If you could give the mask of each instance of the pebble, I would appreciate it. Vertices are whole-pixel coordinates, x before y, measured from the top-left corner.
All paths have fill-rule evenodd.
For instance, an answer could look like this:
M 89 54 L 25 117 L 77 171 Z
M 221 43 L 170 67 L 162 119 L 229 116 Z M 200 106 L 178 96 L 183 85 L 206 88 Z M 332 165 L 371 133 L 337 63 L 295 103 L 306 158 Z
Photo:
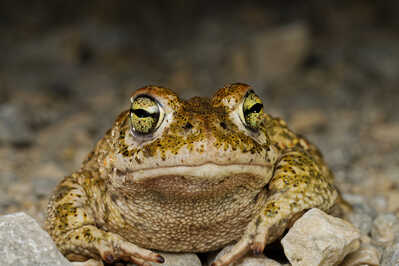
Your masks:
M 9 214 L 11 215 L 0 216 L 0 241 L 1 245 L 0 252 L 0 265 L 10 265 L 27 266 L 34 265 L 49 266 L 53 265 L 68 266 L 72 265 L 57 249 L 50 237 L 39 225 L 33 218 L 24 213 Z
M 382 245 L 386 245 L 393 242 L 395 238 L 395 236 L 399 236 L 399 220 L 394 214 L 390 213 L 386 214 L 381 214 L 374 220 L 373 225 L 371 231 L 371 235 L 374 240 L 382 244 Z
M 399 191 L 395 190 L 391 190 L 393 191 L 389 191 L 386 196 L 387 198 L 388 203 L 387 210 L 388 212 L 392 212 L 399 213 Z
M 316 109 L 307 109 L 305 110 L 299 110 L 293 114 L 290 120 L 291 120 L 289 124 L 294 130 L 303 134 L 308 133 L 312 131 L 324 128 L 328 124 L 328 120 L 326 116 L 323 112 L 322 110 Z
M 311 209 L 298 219 L 286 235 L 281 241 L 286 255 L 291 264 L 295 266 L 310 266 L 315 265 L 319 266 L 336 265 L 344 259 L 346 255 L 357 250 L 360 245 L 360 233 L 352 224 L 339 218 L 334 217 L 327 214 L 318 209 Z
M 33 170 L 31 176 L 33 191 L 36 196 L 41 197 L 47 197 L 52 191 L 56 186 L 59 183 L 60 179 L 69 174 L 65 171 L 54 162 L 40 162 L 39 167 Z
M 201 266 L 201 262 L 199 258 L 196 254 L 190 253 L 175 253 L 157 252 L 161 255 L 162 255 L 165 260 L 165 262 L 161 265 L 164 266 L 184 266 L 188 265 L 193 266 Z M 162 264 L 154 263 L 150 263 L 150 265 L 155 266 L 159 266 Z
M 253 40 L 252 57 L 253 64 L 256 68 L 253 70 L 260 76 L 267 79 L 272 79 L 285 78 L 286 75 L 294 70 L 299 64 L 303 62 L 308 53 L 310 44 L 309 39 L 309 30 L 304 23 L 294 23 L 292 24 L 273 29 L 272 31 L 266 31 L 262 34 L 260 34 Z
M 381 264 L 379 264 L 381 256 L 381 252 L 375 247 L 369 244 L 364 244 L 362 243 L 361 247 L 356 251 L 352 253 L 349 254 L 344 260 L 340 266 L 356 266 L 365 265 L 374 266 L 378 266 Z
M 32 142 L 33 138 L 33 133 L 24 118 L 25 118 L 24 112 L 15 105 L 11 104 L 0 104 L 0 142 L 19 144 L 28 144 Z
M 376 209 L 378 213 L 386 212 L 387 211 L 389 202 L 388 201 L 386 196 L 381 195 L 377 195 L 377 196 L 371 198 L 370 201 L 370 205 L 371 205 Z
M 281 264 L 276 261 L 273 260 L 268 258 L 263 255 L 255 256 L 250 252 L 247 255 L 234 264 L 234 266 L 281 266 Z M 211 265 L 211 263 L 225 254 L 230 251 L 233 247 L 233 245 L 229 245 L 222 249 L 220 252 L 216 253 L 211 253 L 211 254 L 208 258 L 208 265 Z
M 399 72 L 399 54 L 396 43 L 389 40 L 383 38 L 379 38 L 378 33 L 373 40 L 372 38 L 366 42 L 360 48 L 357 44 L 354 49 L 352 47 L 351 57 L 354 61 L 356 63 L 370 73 L 372 73 L 377 76 L 379 76 L 386 81 L 393 80 L 397 80 Z M 377 59 L 379 63 L 375 63 Z
M 354 194 L 350 194 L 344 193 L 343 195 L 342 193 L 343 198 L 353 207 L 353 211 L 355 212 L 364 213 L 368 215 L 372 218 L 374 219 L 377 215 L 377 213 L 376 209 L 372 207 L 364 196 Z
M 373 220 L 371 216 L 364 212 L 354 211 L 350 213 L 349 213 L 347 218 L 355 227 L 359 229 L 360 233 L 367 235 L 371 230 L 373 224 Z
M 377 141 L 381 143 L 385 143 L 391 145 L 398 145 L 399 143 L 399 123 L 395 124 L 385 124 L 377 126 L 371 131 L 371 134 Z
M 382 257 L 381 266 L 395 266 L 399 265 L 399 239 L 385 249 Z

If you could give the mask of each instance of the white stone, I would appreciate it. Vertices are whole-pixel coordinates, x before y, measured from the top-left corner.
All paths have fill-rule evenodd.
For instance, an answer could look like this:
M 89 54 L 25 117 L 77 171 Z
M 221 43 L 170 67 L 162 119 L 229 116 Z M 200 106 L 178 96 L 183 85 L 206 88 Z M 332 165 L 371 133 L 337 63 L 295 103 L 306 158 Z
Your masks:
M 201 262 L 197 255 L 192 253 L 176 253 L 156 252 L 159 253 L 165 260 L 166 261 L 162 264 L 156 263 L 151 263 L 151 265 L 156 266 L 184 266 L 188 265 L 193 266 L 201 266 Z
M 254 38 L 251 50 L 251 59 L 255 68 L 255 75 L 260 76 L 268 80 L 272 80 L 281 78 L 285 78 L 287 74 L 294 71 L 304 60 L 309 53 L 310 49 L 310 31 L 306 24 L 299 22 L 276 28 L 273 30 L 258 34 L 256 38 Z
M 394 243 L 390 245 L 384 250 L 381 263 L 382 266 L 395 266 L 399 265 L 399 240 L 398 242 L 394 242 Z
M 318 266 L 337 265 L 344 259 L 346 255 L 357 250 L 360 245 L 360 233 L 352 224 L 339 218 L 334 217 L 327 214 L 318 209 L 312 209 L 307 212 L 299 219 L 295 223 L 286 235 L 281 241 L 286 255 L 288 259 L 293 266 Z
M 362 244 L 360 248 L 356 251 L 348 255 L 340 266 L 357 266 L 361 265 L 378 266 L 380 265 L 381 253 L 377 248 L 369 244 Z
M 386 214 L 380 214 L 374 221 L 371 231 L 371 235 L 373 239 L 384 245 L 388 245 L 394 241 L 396 235 L 399 235 L 399 219 L 394 214 L 390 213 Z
M 255 256 L 250 252 L 247 255 L 235 263 L 234 262 L 234 266 L 282 266 L 281 264 L 273 260 L 268 258 L 263 255 Z M 218 253 L 213 253 L 215 254 L 209 256 L 208 261 L 208 265 L 209 265 L 214 261 L 222 256 L 228 252 L 232 249 L 233 245 L 229 245 L 224 248 Z
M 0 241 L 1 245 L 0 252 L 0 265 L 8 265 L 29 266 L 34 265 L 47 266 L 62 266 L 71 266 L 71 264 L 57 249 L 51 238 L 39 225 L 33 218 L 24 213 L 17 213 L 9 215 L 0 216 Z

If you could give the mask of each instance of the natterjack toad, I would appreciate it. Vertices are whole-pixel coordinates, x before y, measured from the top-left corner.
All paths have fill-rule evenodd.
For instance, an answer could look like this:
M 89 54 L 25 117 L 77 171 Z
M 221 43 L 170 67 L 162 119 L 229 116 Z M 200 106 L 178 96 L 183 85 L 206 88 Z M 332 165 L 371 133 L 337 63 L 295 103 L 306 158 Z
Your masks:
M 99 142 L 78 171 L 63 179 L 50 199 L 47 222 L 47 229 L 61 251 L 69 260 L 82 261 L 92 258 L 102 264 L 101 259 L 109 263 L 119 260 L 132 262 L 142 265 L 150 261 L 163 263 L 163 258 L 155 251 L 186 252 L 205 252 L 219 249 L 230 243 L 236 243 L 231 251 L 213 263 L 218 266 L 226 265 L 237 260 L 251 250 L 259 255 L 267 244 L 275 240 L 306 210 L 314 207 L 329 211 L 336 203 L 339 195 L 333 184 L 333 176 L 316 147 L 287 128 L 285 122 L 266 114 L 261 99 L 246 84 L 232 84 L 218 90 L 211 99 L 196 97 L 183 101 L 171 90 L 155 86 L 149 86 L 137 90 L 132 94 L 130 110 L 120 113 L 113 126 Z

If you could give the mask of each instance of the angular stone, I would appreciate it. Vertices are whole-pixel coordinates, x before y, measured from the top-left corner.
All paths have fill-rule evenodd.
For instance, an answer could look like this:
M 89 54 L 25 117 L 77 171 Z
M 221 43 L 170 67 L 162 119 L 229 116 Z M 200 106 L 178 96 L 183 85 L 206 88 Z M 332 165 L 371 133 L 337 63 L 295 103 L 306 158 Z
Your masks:
M 316 109 L 307 109 L 305 110 L 299 110 L 295 112 L 292 116 L 290 126 L 295 130 L 302 133 L 307 133 L 324 127 L 328 124 L 328 120 L 326 115 L 324 114 L 322 110 Z
M 2 104 L 0 107 L 0 142 L 22 143 L 23 144 L 30 143 L 33 139 L 33 134 L 31 129 L 28 125 L 24 118 L 25 117 L 23 111 L 17 106 L 9 104 Z
M 378 125 L 374 127 L 371 133 L 374 138 L 380 142 L 383 142 L 391 144 L 389 145 L 399 144 L 399 123 L 395 124 L 386 124 Z
M 15 214 L 0 216 L 0 241 L 1 245 L 0 252 L 0 265 L 14 265 L 25 266 L 36 265 L 47 266 L 57 265 L 68 266 L 72 265 L 58 250 L 50 237 L 39 225 L 33 218 L 24 213 L 15 213 Z
M 309 52 L 310 48 L 310 33 L 308 27 L 303 23 L 298 23 L 300 22 L 277 28 L 271 31 L 267 31 L 262 34 L 260 34 L 255 38 L 253 43 L 251 59 L 255 67 L 256 74 L 269 80 L 283 78 L 288 74 L 293 71 L 302 63 Z
M 395 241 L 395 242 L 387 247 L 384 251 L 382 259 L 381 266 L 394 266 L 399 265 L 399 241 Z
M 161 266 L 159 265 L 166 266 L 183 266 L 188 265 L 197 266 L 201 266 L 201 262 L 199 258 L 196 254 L 190 253 L 173 253 L 157 252 L 161 255 L 162 255 L 165 260 L 166 261 L 162 264 L 155 263 L 151 263 L 151 265 L 156 266 Z
M 327 214 L 318 209 L 311 209 L 300 218 L 296 222 L 281 242 L 283 246 L 285 254 L 292 265 L 314 266 L 329 265 L 336 265 L 344 259 L 346 255 L 357 250 L 360 245 L 360 233 L 352 224 L 339 218 L 334 217 Z
M 365 212 L 354 211 L 349 214 L 348 215 L 348 220 L 357 228 L 358 228 L 361 233 L 365 235 L 369 234 L 369 233 L 371 230 L 373 224 L 373 220 L 371 216 L 370 216 Z
M 363 196 L 355 194 L 344 194 L 342 195 L 344 199 L 344 200 L 348 202 L 352 207 L 354 212 L 363 213 L 367 214 L 369 216 L 374 219 L 377 215 L 377 212 L 375 208 L 369 204 L 367 198 Z
M 252 255 L 252 253 L 248 253 L 247 255 L 234 264 L 234 266 L 281 266 L 281 264 L 273 260 L 268 258 L 263 255 L 257 256 Z M 219 253 L 215 254 L 209 256 L 208 261 L 208 265 L 212 265 L 210 264 L 215 260 L 219 258 L 228 252 L 232 249 L 233 245 L 229 245 L 222 249 Z
M 386 245 L 393 242 L 395 238 L 396 235 L 399 235 L 399 219 L 393 214 L 390 213 L 386 214 L 380 214 L 374 221 L 371 231 L 371 235 L 373 239 L 384 245 Z
M 356 251 L 348 255 L 340 266 L 357 266 L 362 265 L 377 266 L 381 265 L 379 263 L 381 256 L 381 252 L 375 247 L 369 244 L 362 244 L 360 248 Z

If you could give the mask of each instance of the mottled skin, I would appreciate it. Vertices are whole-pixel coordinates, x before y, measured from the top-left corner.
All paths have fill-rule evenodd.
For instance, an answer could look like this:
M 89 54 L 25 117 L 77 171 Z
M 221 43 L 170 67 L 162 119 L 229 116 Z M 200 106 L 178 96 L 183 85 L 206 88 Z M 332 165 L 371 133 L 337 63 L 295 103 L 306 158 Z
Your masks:
M 338 194 L 333 184 L 333 177 L 317 148 L 302 137 L 292 132 L 281 119 L 274 118 L 263 112 L 261 100 L 244 84 L 232 84 L 218 90 L 212 98 L 194 98 L 184 101 L 169 89 L 153 86 L 144 87 L 135 91 L 132 96 L 132 109 L 121 113 L 112 127 L 99 142 L 78 171 L 63 179 L 51 197 L 48 210 L 47 229 L 63 254 L 73 261 L 84 261 L 91 258 L 101 264 L 101 259 L 107 262 L 122 260 L 144 265 L 149 261 L 162 262 L 163 258 L 152 250 L 179 252 L 203 252 L 220 249 L 230 243 L 236 243 L 232 251 L 215 261 L 214 265 L 228 265 L 243 256 L 250 250 L 260 254 L 266 245 L 279 237 L 305 210 L 316 207 L 328 212 L 337 202 Z M 157 121 L 154 114 L 159 106 L 163 113 Z

